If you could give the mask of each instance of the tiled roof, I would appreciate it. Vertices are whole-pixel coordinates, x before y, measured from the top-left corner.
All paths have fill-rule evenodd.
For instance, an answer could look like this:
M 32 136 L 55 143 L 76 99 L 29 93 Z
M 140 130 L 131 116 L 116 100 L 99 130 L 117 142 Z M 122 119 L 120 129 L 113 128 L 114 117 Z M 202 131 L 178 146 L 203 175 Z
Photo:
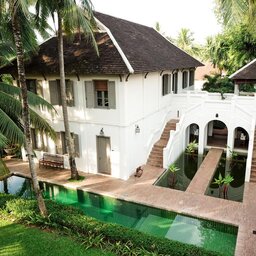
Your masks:
M 101 21 L 111 32 L 133 68 L 135 73 L 175 69 L 182 68 L 190 68 L 204 65 L 172 44 L 165 38 L 152 28 L 104 14 L 95 12 L 95 17 Z
M 240 69 L 230 76 L 231 79 L 234 80 L 252 80 L 256 80 L 256 59 L 255 59 Z
M 128 73 L 128 70 L 119 53 L 113 44 L 107 33 L 96 33 L 95 36 L 98 45 L 99 53 L 98 57 L 90 42 L 83 35 L 80 41 L 78 37 L 71 41 L 64 37 L 64 51 L 65 73 L 68 74 L 117 74 Z M 57 38 L 53 37 L 44 43 L 40 45 L 38 54 L 32 57 L 30 61 L 26 63 L 26 73 L 30 75 L 36 75 L 59 74 L 59 66 L 57 44 Z M 0 70 L 0 73 L 6 73 L 10 72 L 13 73 L 16 69 L 16 64 L 11 67 L 6 67 Z
M 100 13 L 95 12 L 95 16 L 103 25 L 109 29 L 110 33 L 104 32 L 98 32 L 94 34 L 99 48 L 99 55 L 98 57 L 90 42 L 82 35 L 82 40 L 78 40 L 78 36 L 75 36 L 73 40 L 69 40 L 64 36 L 64 50 L 65 74 L 76 74 L 80 75 L 93 74 L 126 74 L 130 72 L 129 65 L 131 66 L 135 73 L 139 73 L 197 67 L 202 65 L 201 63 L 172 44 L 156 31 L 152 28 Z M 57 38 L 53 37 L 40 45 L 38 53 L 31 58 L 26 64 L 26 73 L 30 75 L 53 75 L 59 73 L 59 68 L 57 44 Z M 16 64 L 14 60 L 14 65 L 0 69 L 0 73 L 16 73 Z

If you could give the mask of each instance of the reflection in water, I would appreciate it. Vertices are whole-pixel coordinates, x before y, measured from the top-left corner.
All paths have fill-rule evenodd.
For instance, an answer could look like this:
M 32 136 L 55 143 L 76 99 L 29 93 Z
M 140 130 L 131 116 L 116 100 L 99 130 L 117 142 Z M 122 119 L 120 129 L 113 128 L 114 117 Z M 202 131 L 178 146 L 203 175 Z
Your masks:
M 167 170 L 165 172 L 159 179 L 155 184 L 155 185 L 168 188 L 173 188 L 179 190 L 185 191 L 186 190 L 197 171 L 201 164 L 203 160 L 204 156 L 193 153 L 187 153 L 183 152 L 180 156 L 175 163 L 175 164 L 179 169 L 175 174 L 171 173 Z M 172 181 L 175 180 L 175 182 Z
M 155 236 L 162 237 L 200 246 L 213 251 L 221 252 L 225 251 L 226 255 L 233 255 L 236 243 L 237 229 L 236 227 L 224 225 L 219 223 L 212 222 L 181 215 L 171 212 L 126 201 L 117 200 L 113 198 L 105 197 L 92 193 L 85 192 L 80 190 L 76 190 L 68 189 L 64 187 L 47 183 L 40 183 L 44 190 L 44 197 L 48 198 L 66 205 L 71 205 L 79 208 L 87 215 L 106 222 L 115 223 L 141 231 Z M 14 194 L 18 193 L 23 196 L 27 197 L 31 197 L 31 186 L 29 180 L 13 176 L 8 184 L 8 190 Z M 3 185 L 0 181 L 0 192 L 3 191 Z M 27 189 L 25 192 L 25 186 Z

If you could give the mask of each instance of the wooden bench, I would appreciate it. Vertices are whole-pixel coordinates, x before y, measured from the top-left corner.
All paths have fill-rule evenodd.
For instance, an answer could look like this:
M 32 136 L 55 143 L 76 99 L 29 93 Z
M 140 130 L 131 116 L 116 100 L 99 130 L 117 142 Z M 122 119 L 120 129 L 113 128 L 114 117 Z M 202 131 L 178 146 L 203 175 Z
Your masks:
M 58 168 L 64 168 L 64 157 L 62 155 L 58 155 L 54 154 L 44 153 L 43 156 L 43 158 L 39 160 L 39 168 L 41 168 L 41 166 L 46 166 Z

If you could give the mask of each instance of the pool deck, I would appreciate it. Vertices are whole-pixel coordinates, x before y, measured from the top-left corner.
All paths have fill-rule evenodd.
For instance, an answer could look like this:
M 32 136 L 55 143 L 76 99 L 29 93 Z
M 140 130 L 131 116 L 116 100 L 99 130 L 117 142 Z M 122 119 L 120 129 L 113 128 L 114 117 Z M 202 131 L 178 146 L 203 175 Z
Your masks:
M 132 176 L 126 181 L 96 174 L 80 173 L 87 178 L 79 182 L 69 182 L 70 174 L 70 170 L 61 170 L 49 168 L 45 168 L 39 169 L 37 165 L 37 171 L 39 180 L 61 185 L 70 188 L 78 188 L 86 191 L 93 192 L 112 197 L 147 205 L 193 216 L 233 225 L 239 226 L 235 256 L 249 256 L 256 255 L 256 235 L 251 231 L 256 230 L 256 183 L 245 182 L 244 194 L 244 198 L 242 203 L 211 197 L 204 195 L 205 191 L 206 181 L 198 182 L 191 182 L 189 190 L 185 192 L 156 186 L 152 185 L 162 173 L 164 169 L 146 165 L 142 167 L 144 168 L 143 175 L 139 178 Z M 18 175 L 30 177 L 28 163 L 16 160 L 7 160 L 6 163 L 11 172 Z M 211 169 L 215 168 L 212 163 Z

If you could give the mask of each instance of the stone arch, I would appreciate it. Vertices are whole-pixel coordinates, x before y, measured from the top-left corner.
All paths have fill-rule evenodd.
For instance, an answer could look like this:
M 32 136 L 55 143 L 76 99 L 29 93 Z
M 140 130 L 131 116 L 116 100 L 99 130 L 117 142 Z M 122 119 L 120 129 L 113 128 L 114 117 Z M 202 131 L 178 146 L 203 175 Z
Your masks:
M 249 145 L 249 134 L 246 129 L 242 128 L 244 127 L 239 126 L 234 129 L 234 149 L 242 149 L 247 150 Z

